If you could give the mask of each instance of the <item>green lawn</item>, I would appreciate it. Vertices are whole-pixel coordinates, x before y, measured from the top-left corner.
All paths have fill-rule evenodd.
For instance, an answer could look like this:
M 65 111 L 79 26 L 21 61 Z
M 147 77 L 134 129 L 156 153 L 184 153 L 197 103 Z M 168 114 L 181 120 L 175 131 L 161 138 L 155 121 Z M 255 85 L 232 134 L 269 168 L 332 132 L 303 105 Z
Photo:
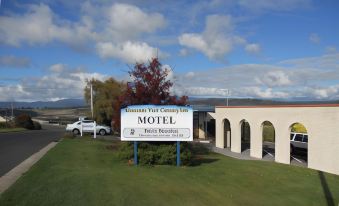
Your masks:
M 65 139 L 49 152 L 7 191 L 0 196 L 0 205 L 82 205 L 195 205 L 284 205 L 328 205 L 322 185 L 328 185 L 328 190 L 333 196 L 328 200 L 338 206 L 339 194 L 339 176 L 325 174 L 326 184 L 321 182 L 321 174 L 317 171 L 299 167 L 260 161 L 242 161 L 215 154 L 206 155 L 201 160 L 201 164 L 196 166 L 178 168 L 174 166 L 136 167 L 120 161 L 117 158 L 115 150 L 108 150 L 106 146 L 113 143 L 104 141 L 93 140 L 88 139 Z
M 27 129 L 23 128 L 0 128 L 0 133 L 16 132 L 24 131 Z

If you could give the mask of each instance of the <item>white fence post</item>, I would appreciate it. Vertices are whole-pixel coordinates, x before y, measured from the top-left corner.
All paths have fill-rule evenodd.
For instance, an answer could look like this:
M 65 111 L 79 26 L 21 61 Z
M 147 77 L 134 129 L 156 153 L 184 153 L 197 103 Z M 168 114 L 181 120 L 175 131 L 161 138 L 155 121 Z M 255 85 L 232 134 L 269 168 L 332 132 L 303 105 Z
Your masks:
M 80 134 L 81 132 L 81 138 L 83 135 L 83 122 L 81 120 L 81 129 Z
M 96 139 L 96 121 L 94 121 L 94 139 Z

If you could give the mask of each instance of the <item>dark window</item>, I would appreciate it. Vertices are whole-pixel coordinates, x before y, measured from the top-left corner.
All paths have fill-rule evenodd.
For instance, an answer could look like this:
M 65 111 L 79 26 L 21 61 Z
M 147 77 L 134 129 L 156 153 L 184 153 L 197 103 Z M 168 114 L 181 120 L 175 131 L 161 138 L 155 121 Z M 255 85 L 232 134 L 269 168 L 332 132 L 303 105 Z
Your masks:
M 294 136 L 294 134 L 290 134 L 290 140 L 292 140 Z
M 307 144 L 308 140 L 308 135 L 304 135 L 303 142 L 306 142 Z
M 294 141 L 298 141 L 302 142 L 303 135 L 301 134 L 296 134 L 296 136 L 294 140 Z
M 87 120 L 83 121 L 83 123 L 93 123 L 95 121 L 87 121 L 89 120 L 85 121 Z
M 80 122 L 78 123 L 76 124 L 79 125 L 82 123 Z

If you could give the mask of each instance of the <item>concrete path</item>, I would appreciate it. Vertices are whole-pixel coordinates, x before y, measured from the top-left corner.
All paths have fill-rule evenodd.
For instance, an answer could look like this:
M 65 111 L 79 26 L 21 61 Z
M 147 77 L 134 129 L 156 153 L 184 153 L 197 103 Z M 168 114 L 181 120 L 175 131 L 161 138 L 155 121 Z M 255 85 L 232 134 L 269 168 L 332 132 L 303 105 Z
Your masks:
M 0 178 L 0 194 L 4 192 L 21 177 L 21 175 L 28 171 L 35 163 L 39 160 L 52 148 L 58 143 L 56 142 L 52 142 L 39 151 L 28 158 L 10 171 L 1 177 Z
M 250 157 L 249 153 L 250 151 L 251 150 L 246 150 L 241 153 L 237 153 L 233 152 L 228 148 L 223 148 L 225 149 L 218 148 L 214 146 L 210 147 L 211 151 L 227 156 L 232 157 L 237 159 L 248 160 L 259 160 L 261 159 Z
M 230 148 L 223 148 L 225 149 L 215 147 L 211 144 L 206 144 L 206 145 L 211 151 L 227 156 L 238 159 L 245 160 L 252 160 L 271 161 L 275 162 L 274 155 L 275 155 L 274 152 L 270 151 L 264 152 L 263 157 L 262 159 L 256 158 L 250 156 L 250 149 L 248 149 L 240 153 L 236 153 L 231 151 Z M 296 155 L 292 155 L 291 160 L 291 165 L 299 166 L 303 167 L 307 167 L 307 162 L 298 156 Z

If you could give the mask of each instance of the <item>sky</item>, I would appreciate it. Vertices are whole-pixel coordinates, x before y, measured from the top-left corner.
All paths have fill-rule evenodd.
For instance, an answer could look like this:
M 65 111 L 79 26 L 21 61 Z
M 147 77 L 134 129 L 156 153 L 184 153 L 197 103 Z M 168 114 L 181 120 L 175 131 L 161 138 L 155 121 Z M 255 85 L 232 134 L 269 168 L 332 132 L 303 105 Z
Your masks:
M 335 0 L 258 0 L 254 1 L 250 0 L 190 0 L 184 1 L 162 0 L 128 0 L 124 1 L 92 0 L 85 1 L 53 0 L 32 1 L 2 0 L 0 8 L 0 101 L 51 101 L 69 98 L 83 98 L 83 91 L 87 79 L 93 78 L 103 80 L 112 77 L 118 80 L 130 81 L 128 73 L 135 63 L 147 62 L 154 57 L 158 57 L 164 68 L 170 68 L 169 79 L 175 83 L 171 94 L 195 97 L 215 97 L 252 98 L 294 100 L 304 99 L 311 100 L 339 100 L 339 2 Z

